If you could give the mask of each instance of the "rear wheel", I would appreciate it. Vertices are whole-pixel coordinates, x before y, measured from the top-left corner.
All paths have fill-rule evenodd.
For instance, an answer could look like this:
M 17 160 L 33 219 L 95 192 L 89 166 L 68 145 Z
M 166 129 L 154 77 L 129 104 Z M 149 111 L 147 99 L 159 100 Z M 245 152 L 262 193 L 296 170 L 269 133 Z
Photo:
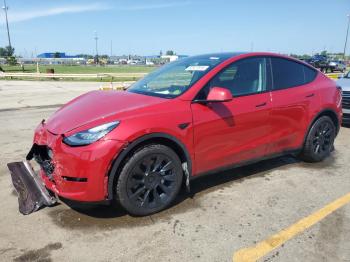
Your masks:
M 334 124 L 330 117 L 326 116 L 322 116 L 315 121 L 308 133 L 302 153 L 300 154 L 300 158 L 305 161 L 310 162 L 318 162 L 323 160 L 329 155 L 333 148 L 334 138 L 335 140 L 336 129 Z
M 131 214 L 136 215 L 148 215 L 159 211 L 170 205 L 178 193 L 181 186 L 183 175 L 181 161 L 175 152 L 167 146 L 161 145 L 148 145 L 135 153 L 127 162 L 123 167 L 117 182 L 117 189 L 116 187 L 117 198 L 122 206 Z

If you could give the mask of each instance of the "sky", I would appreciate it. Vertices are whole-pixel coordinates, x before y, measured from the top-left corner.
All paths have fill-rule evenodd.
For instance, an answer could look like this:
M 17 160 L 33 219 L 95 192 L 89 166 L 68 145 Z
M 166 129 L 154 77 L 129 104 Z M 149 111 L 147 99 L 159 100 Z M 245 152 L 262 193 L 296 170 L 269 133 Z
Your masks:
M 350 0 L 338 0 L 334 1 L 324 0 L 206 0 L 95 0 L 24 0 L 7 0 L 11 41 L 18 56 L 31 57 L 43 52 L 65 52 L 71 55 L 84 53 L 95 54 L 95 44 L 94 35 L 96 30 L 98 38 L 98 54 L 119 55 L 127 54 L 156 55 L 161 51 L 173 50 L 178 54 L 190 55 L 215 52 L 236 51 L 265 51 L 289 54 L 310 54 L 326 50 L 330 52 L 343 52 L 348 19 L 346 14 L 350 14 Z M 0 46 L 8 45 L 4 11 L 0 9 Z M 346 52 L 350 53 L 350 41 Z

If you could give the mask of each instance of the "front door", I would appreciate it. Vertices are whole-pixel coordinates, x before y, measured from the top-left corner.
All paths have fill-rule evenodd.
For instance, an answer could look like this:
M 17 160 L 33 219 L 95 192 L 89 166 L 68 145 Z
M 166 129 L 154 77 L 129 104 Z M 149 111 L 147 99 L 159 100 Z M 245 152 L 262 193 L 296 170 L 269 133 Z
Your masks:
M 195 160 L 195 174 L 213 170 L 233 164 L 243 162 L 261 157 L 267 154 L 267 146 L 270 141 L 270 129 L 269 116 L 271 109 L 271 102 L 269 90 L 270 76 L 270 69 L 267 63 L 268 59 L 261 57 L 254 57 L 240 60 L 231 64 L 216 75 L 209 82 L 197 95 L 197 99 L 205 99 L 211 87 L 220 87 L 227 88 L 233 93 L 233 100 L 229 102 L 215 102 L 206 104 L 196 103 L 195 102 L 191 105 L 193 117 Z

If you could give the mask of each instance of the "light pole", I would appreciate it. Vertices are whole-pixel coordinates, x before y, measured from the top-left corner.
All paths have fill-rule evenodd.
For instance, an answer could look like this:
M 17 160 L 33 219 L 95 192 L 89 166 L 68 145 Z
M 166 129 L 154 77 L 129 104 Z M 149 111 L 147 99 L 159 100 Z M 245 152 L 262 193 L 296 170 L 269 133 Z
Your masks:
M 110 48 L 110 55 L 112 58 L 113 52 L 113 42 L 111 39 Z
M 10 49 L 12 47 L 11 44 L 9 29 L 8 20 L 7 12 L 8 10 L 8 6 L 6 4 L 6 0 L 2 1 L 4 2 L 4 6 L 2 7 L 5 13 L 6 25 L 7 27 L 8 41 Z
M 94 40 L 95 38 L 95 45 L 96 59 L 96 64 L 98 64 L 98 38 L 97 31 L 93 32 L 95 33 Z
M 344 56 L 344 60 L 345 60 L 345 56 L 347 43 L 348 36 L 350 23 L 350 16 L 348 13 L 347 17 L 348 19 L 347 30 L 345 42 L 343 56 Z

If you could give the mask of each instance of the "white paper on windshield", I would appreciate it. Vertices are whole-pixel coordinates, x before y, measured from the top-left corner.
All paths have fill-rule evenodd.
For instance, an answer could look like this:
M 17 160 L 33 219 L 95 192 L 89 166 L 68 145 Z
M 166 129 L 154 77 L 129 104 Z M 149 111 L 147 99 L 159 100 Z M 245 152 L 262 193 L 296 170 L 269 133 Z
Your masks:
M 154 91 L 155 93 L 162 94 L 169 94 L 171 93 L 167 90 L 163 91 Z
M 186 68 L 185 71 L 204 71 L 208 69 L 210 67 L 208 66 L 190 66 Z

